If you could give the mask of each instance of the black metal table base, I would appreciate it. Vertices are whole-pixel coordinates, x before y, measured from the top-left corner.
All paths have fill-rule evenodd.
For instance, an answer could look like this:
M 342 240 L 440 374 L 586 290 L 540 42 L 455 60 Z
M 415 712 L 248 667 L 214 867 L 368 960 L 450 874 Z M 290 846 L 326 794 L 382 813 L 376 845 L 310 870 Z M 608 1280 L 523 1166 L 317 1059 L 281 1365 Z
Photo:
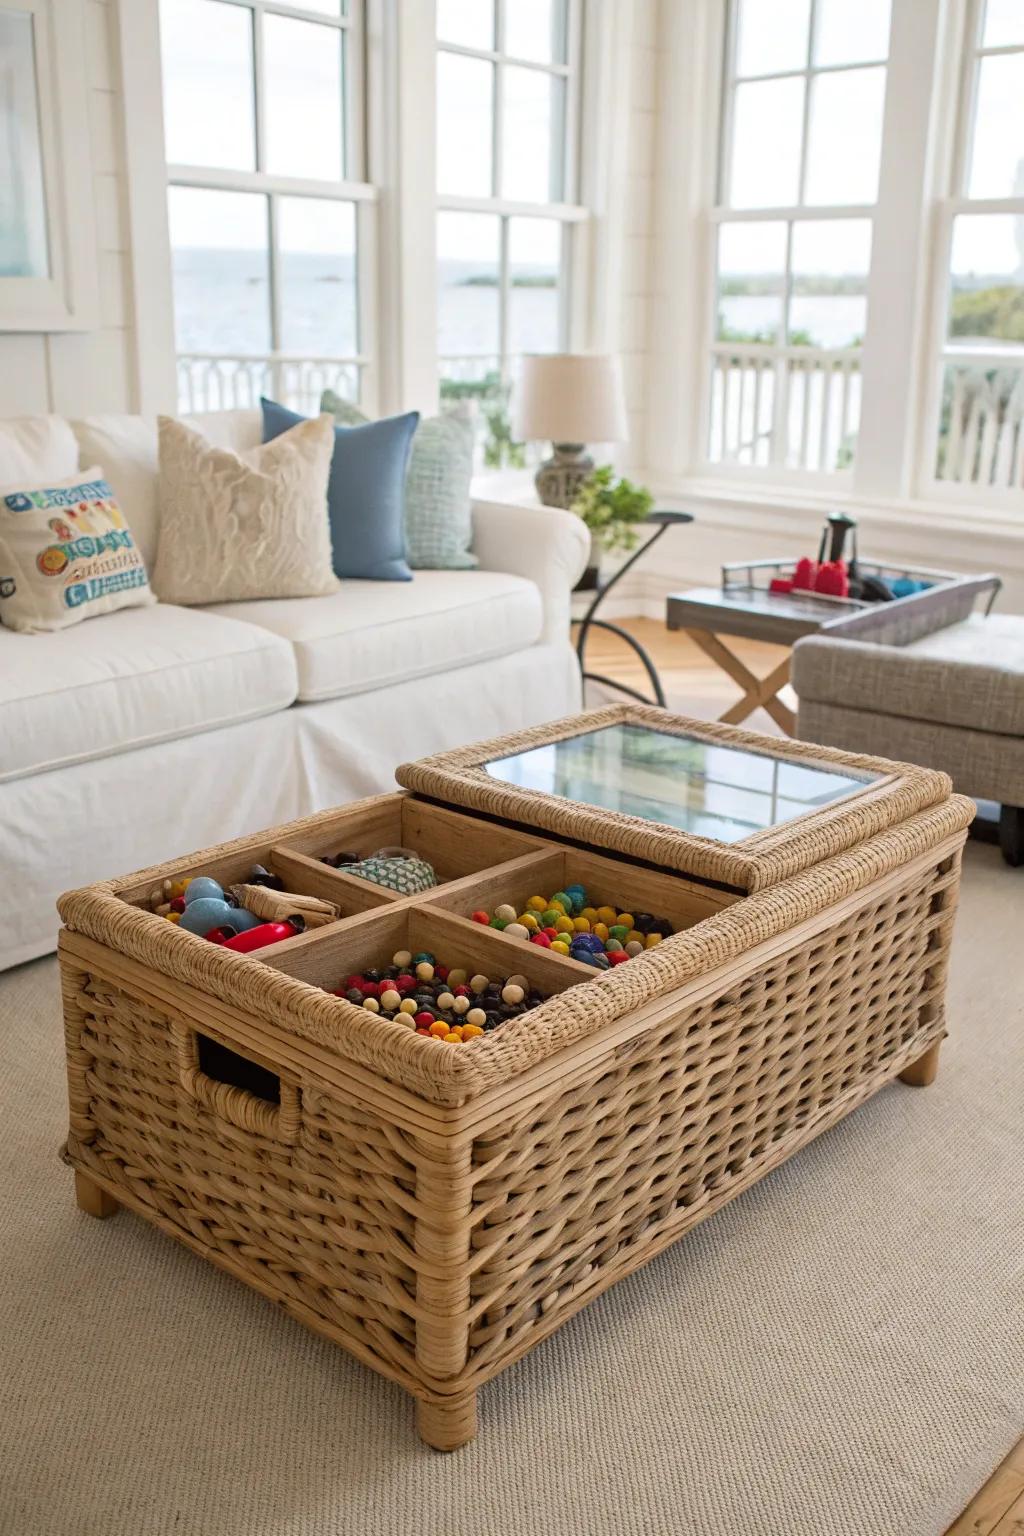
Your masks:
M 671 526 L 693 522 L 693 515 L 685 512 L 654 511 L 645 522 L 657 525 L 651 537 L 647 539 L 597 592 L 581 621 L 576 646 L 576 652 L 584 685 L 590 681 L 620 692 L 640 702 L 666 708 L 666 699 L 657 669 L 648 652 L 638 639 L 619 625 L 595 617 L 598 608 L 607 595 L 638 560 L 647 553 Z M 585 660 L 585 650 L 588 634 L 595 627 L 614 634 L 625 642 L 639 658 L 648 676 L 653 694 L 651 698 L 629 685 L 587 670 Z

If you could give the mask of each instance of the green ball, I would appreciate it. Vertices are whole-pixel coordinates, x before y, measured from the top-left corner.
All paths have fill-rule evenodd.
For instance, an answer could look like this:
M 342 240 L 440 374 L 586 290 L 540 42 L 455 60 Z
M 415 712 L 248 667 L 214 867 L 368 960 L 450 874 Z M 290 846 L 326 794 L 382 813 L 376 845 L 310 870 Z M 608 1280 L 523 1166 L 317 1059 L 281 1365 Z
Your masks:
M 566 915 L 564 912 L 554 909 L 547 909 L 541 916 L 540 921 L 542 927 L 552 927 L 556 925 L 558 919 Z
M 624 941 L 628 935 L 630 930 L 625 925 L 619 924 L 609 926 L 609 936 L 617 940 Z
M 504 918 L 492 917 L 489 922 L 489 926 L 500 931 L 505 929 L 507 925 L 507 921 Z

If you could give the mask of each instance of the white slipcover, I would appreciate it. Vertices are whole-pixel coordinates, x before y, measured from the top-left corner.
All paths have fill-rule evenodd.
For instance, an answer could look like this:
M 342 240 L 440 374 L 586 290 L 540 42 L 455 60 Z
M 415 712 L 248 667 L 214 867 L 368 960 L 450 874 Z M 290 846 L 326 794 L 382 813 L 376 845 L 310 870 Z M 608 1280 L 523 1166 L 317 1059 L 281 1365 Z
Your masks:
M 339 594 L 298 600 L 264 600 L 212 605 L 203 612 L 233 617 L 273 632 L 293 644 L 298 672 L 298 698 L 305 702 L 344 697 L 412 679 L 423 678 L 533 646 L 542 632 L 543 611 L 537 586 L 521 577 L 490 571 L 418 571 L 412 582 L 343 581 Z
M 51 415 L 0 420 L 0 488 L 23 489 L 30 486 L 37 487 L 47 480 L 62 480 L 74 474 L 79 466 L 77 442 L 69 425 L 62 417 Z
M 68 631 L 24 634 L 0 628 L 0 783 L 243 721 L 289 707 L 296 695 L 296 670 L 291 646 L 279 636 L 232 619 L 171 605 L 158 604 L 95 617 Z

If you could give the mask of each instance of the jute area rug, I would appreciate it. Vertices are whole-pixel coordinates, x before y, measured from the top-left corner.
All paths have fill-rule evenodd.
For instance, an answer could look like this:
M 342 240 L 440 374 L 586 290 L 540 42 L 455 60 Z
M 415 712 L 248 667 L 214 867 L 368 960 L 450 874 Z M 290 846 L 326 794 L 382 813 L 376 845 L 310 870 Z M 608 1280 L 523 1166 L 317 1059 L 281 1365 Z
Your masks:
M 75 1210 L 69 1172 L 56 1159 L 65 1115 L 56 962 L 43 960 L 0 978 L 0 1264 L 0 1532 L 12 1536 L 607 1536 L 938 1536 L 1024 1430 L 1024 1038 L 1022 1027 L 1024 873 L 1005 870 L 992 848 L 970 846 L 956 945 L 950 1027 L 938 1083 L 924 1091 L 895 1084 L 639 1274 L 615 1288 L 482 1394 L 480 1439 L 457 1455 L 440 1457 L 417 1442 L 405 1396 L 127 1212 L 101 1224 Z

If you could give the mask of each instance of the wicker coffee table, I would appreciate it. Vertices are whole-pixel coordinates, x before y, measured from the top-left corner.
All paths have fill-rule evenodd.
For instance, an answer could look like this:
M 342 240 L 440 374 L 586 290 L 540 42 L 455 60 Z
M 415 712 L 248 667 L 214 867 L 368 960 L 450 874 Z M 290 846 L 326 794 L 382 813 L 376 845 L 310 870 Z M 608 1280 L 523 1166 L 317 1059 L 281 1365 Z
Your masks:
M 624 704 L 400 768 L 404 792 L 374 798 L 63 896 L 60 949 L 70 1112 L 67 1148 L 81 1208 L 100 1218 L 126 1206 L 346 1349 L 416 1398 L 420 1436 L 449 1451 L 475 1436 L 478 1391 L 602 1291 L 678 1239 L 894 1078 L 925 1085 L 935 1076 L 962 845 L 973 810 L 938 773 L 677 718 L 659 709 Z M 487 975 L 521 973 L 547 1000 L 467 1044 L 425 1038 L 336 994 L 341 979 L 400 951 L 424 951 Z M 222 883 L 246 880 L 255 860 L 297 893 L 332 902 L 335 920 L 252 954 L 235 953 L 175 926 L 150 908 L 153 884 L 203 873 Z M 599 901 L 666 916 L 674 935 L 606 972 L 470 920 L 474 911 L 578 884 Z M 434 865 L 440 884 L 404 897 L 320 862 L 339 847 L 362 854 L 397 843 Z

